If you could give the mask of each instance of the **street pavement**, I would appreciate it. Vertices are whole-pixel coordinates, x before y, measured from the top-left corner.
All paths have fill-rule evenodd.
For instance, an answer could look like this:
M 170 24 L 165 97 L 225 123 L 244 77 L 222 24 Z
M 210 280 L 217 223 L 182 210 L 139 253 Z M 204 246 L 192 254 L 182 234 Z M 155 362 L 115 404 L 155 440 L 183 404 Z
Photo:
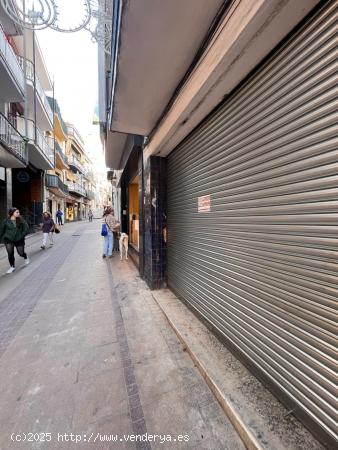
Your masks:
M 40 250 L 42 235 L 38 234 L 27 239 L 27 251 L 32 263 L 25 267 L 22 259 L 17 257 L 17 271 L 11 275 L 4 274 L 8 267 L 5 250 L 0 248 L 0 449 L 215 449 L 244 450 L 243 444 L 171 327 L 131 261 L 121 261 L 116 253 L 112 259 L 102 259 L 102 242 L 99 222 L 66 224 L 55 238 L 55 246 Z

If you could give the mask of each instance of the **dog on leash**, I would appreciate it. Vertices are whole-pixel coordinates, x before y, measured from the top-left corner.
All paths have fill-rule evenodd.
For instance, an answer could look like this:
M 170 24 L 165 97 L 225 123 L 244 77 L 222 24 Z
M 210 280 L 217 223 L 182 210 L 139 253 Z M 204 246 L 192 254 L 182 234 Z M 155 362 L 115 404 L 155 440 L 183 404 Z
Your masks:
M 123 258 L 123 250 L 125 253 L 125 259 L 128 259 L 128 245 L 129 239 L 127 234 L 125 233 L 121 233 L 119 240 L 120 259 L 121 261 Z

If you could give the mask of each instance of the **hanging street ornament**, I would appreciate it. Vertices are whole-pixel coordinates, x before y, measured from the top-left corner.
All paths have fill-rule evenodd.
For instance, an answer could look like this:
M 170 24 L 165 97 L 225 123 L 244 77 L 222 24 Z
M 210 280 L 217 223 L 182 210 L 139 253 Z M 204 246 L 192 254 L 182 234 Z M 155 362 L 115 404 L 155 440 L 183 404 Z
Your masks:
M 16 23 L 26 29 L 43 30 L 41 29 L 50 28 L 59 32 L 70 33 L 79 31 L 83 29 L 87 30 L 90 34 L 93 41 L 103 48 L 106 53 L 110 53 L 111 44 L 112 22 L 112 1 L 96 0 L 0 0 L 2 6 L 7 15 Z M 74 17 L 74 11 L 78 12 Z
M 92 17 L 92 11 L 90 3 L 90 0 L 78 0 L 66 1 L 62 0 L 57 2 L 56 9 L 56 17 L 49 27 L 56 31 L 63 32 L 75 32 L 79 31 L 87 26 L 90 21 Z M 78 14 L 74 17 L 74 11 Z
M 8 16 L 17 24 L 24 28 L 39 30 L 49 27 L 55 19 L 56 15 L 56 6 L 54 0 L 1 0 L 2 7 Z

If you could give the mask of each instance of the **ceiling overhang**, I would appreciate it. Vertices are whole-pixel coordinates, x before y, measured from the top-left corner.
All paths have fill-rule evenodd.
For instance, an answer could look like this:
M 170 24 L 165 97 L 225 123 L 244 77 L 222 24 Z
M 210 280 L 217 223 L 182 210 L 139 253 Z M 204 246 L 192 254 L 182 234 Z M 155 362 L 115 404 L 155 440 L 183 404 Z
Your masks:
M 130 135 L 122 133 L 114 133 L 108 131 L 107 136 L 105 143 L 105 158 L 106 166 L 113 170 L 119 170 L 124 168 L 132 151 L 136 147 L 141 147 L 143 142 L 143 137 L 141 136 Z
M 36 168 L 43 170 L 49 170 L 54 168 L 53 164 L 48 158 L 39 148 L 34 142 L 30 142 L 28 143 L 29 155 L 29 162 L 33 164 Z
M 22 160 L 14 155 L 13 153 L 9 151 L 0 143 L 0 167 L 11 168 L 23 168 L 27 166 L 27 161 Z
M 62 142 L 67 140 L 67 135 L 66 135 L 61 123 L 59 117 L 58 113 L 54 113 L 54 130 L 55 134 L 61 143 Z
M 62 170 L 68 169 L 68 166 L 62 158 L 58 152 L 57 150 L 55 153 L 55 164 L 57 169 Z
M 224 4 L 224 0 L 172 0 L 168 1 L 148 0 L 131 0 L 123 3 L 120 22 L 118 51 L 115 63 L 114 86 L 110 128 L 114 132 L 142 135 L 149 135 L 172 96 L 174 91 L 186 73 L 202 43 L 212 23 L 220 8 Z
M 219 25 L 217 36 L 210 41 L 198 63 L 192 71 L 185 83 L 176 95 L 170 107 L 150 137 L 149 142 L 145 149 L 145 158 L 153 155 L 166 156 L 232 91 L 294 28 L 317 4 L 319 0 L 286 0 L 282 2 L 278 0 L 244 0 L 233 2 Z

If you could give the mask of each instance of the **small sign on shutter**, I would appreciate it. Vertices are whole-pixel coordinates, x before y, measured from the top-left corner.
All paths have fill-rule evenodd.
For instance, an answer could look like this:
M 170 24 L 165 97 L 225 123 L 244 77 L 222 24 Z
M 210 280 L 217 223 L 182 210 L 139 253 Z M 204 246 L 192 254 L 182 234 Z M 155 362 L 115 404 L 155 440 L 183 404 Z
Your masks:
M 207 195 L 199 197 L 198 198 L 198 212 L 209 212 L 211 208 L 211 195 Z

